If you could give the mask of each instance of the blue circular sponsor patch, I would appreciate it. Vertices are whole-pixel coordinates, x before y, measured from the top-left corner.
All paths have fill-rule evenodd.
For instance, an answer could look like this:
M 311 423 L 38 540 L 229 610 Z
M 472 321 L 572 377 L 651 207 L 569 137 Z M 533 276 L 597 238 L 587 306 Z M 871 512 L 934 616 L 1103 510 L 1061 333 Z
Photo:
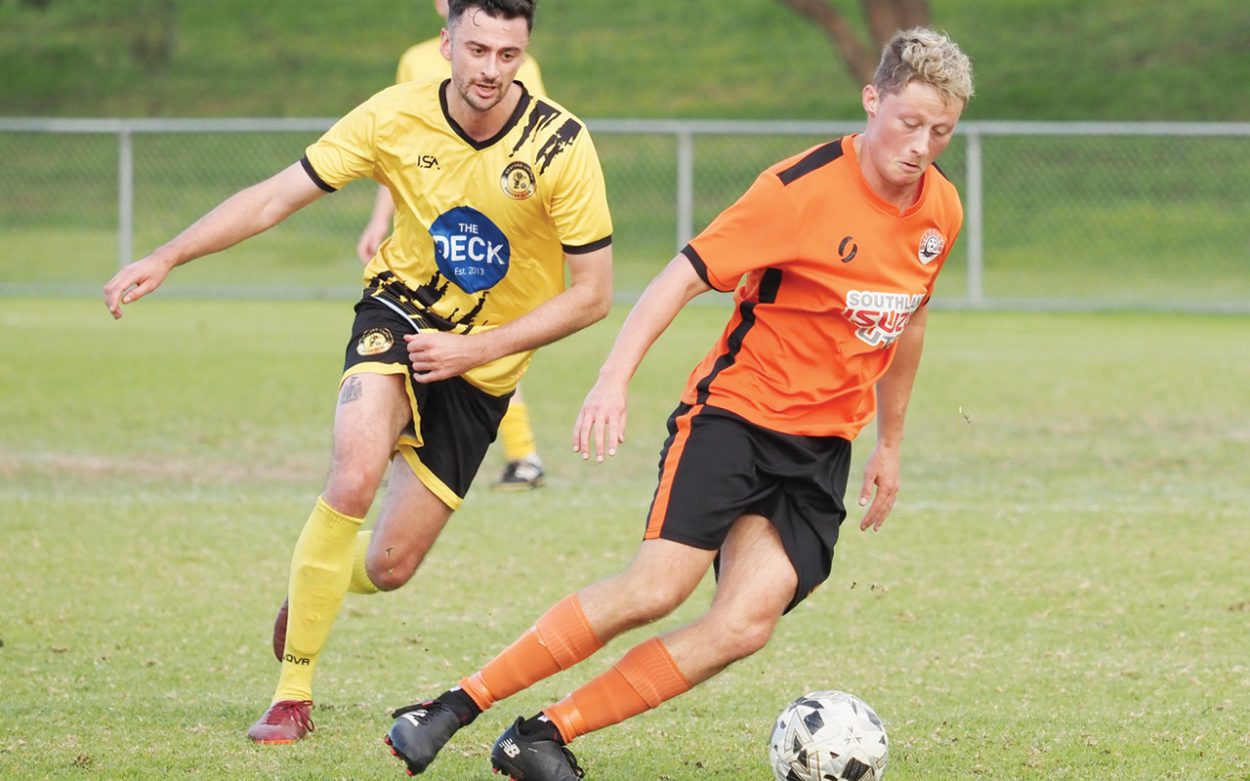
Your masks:
M 434 221 L 429 230 L 433 239 L 436 261 L 441 273 L 466 292 L 475 293 L 492 287 L 505 277 L 509 269 L 510 245 L 506 236 L 486 215 L 470 207 L 462 206 L 447 211 Z

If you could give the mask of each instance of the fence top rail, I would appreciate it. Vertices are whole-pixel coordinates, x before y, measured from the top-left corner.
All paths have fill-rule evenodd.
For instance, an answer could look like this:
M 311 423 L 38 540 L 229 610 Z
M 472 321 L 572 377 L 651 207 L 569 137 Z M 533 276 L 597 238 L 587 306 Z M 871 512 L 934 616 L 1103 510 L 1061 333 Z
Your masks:
M 1108 122 L 1084 121 L 966 121 L 957 126 L 957 132 L 974 133 L 984 135 L 1109 135 L 1132 136 L 1250 136 L 1250 123 L 1240 122 Z
M 335 122 L 336 118 L 68 118 L 0 117 L 0 132 L 27 132 L 81 134 L 279 132 L 323 132 Z M 1107 135 L 1132 136 L 1206 136 L 1213 137 L 1250 136 L 1250 122 L 1101 122 L 1079 121 L 1001 121 L 967 120 L 957 126 L 956 133 L 968 135 Z M 861 121 L 666 119 L 588 119 L 587 123 L 593 131 L 608 134 L 731 135 L 754 134 L 787 135 L 839 135 L 863 128 Z
M 312 118 L 20 118 L 0 117 L 0 131 L 25 132 L 100 134 L 139 133 L 211 133 L 234 132 L 323 132 L 331 126 L 336 119 Z

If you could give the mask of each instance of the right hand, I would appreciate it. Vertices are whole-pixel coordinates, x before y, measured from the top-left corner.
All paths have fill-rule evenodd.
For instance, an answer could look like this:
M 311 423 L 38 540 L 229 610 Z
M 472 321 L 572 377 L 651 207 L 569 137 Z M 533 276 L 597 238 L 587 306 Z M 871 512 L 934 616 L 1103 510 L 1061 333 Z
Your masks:
M 135 302 L 158 288 L 166 278 L 173 264 L 150 255 L 140 260 L 130 263 L 115 274 L 103 288 L 105 304 L 114 319 L 120 319 L 122 315 L 121 305 Z
M 618 445 L 624 442 L 627 416 L 627 388 L 625 384 L 605 380 L 601 377 L 585 398 L 573 429 L 573 449 L 586 460 L 591 456 L 592 440 L 597 463 L 604 461 L 605 449 L 607 456 L 615 456 Z

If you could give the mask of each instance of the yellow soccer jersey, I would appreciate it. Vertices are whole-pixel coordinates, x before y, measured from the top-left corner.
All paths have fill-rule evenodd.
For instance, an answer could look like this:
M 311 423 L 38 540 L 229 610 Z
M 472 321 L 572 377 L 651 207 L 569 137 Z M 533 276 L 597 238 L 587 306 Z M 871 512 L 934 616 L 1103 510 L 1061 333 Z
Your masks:
M 440 37 L 435 37 L 411 47 L 404 52 L 399 62 L 396 79 L 397 84 L 415 80 L 435 80 L 440 81 L 450 77 L 450 64 L 442 55 L 440 48 Z M 546 91 L 542 81 L 540 68 L 536 60 L 527 54 L 517 73 L 516 80 L 521 82 L 533 95 L 546 96 Z
M 581 121 L 555 102 L 523 93 L 514 113 L 495 137 L 477 143 L 449 116 L 443 92 L 450 82 L 413 82 L 389 87 L 352 111 L 305 151 L 304 168 L 318 185 L 331 192 L 356 179 L 370 177 L 391 190 L 396 206 L 394 231 L 364 270 L 365 283 L 377 297 L 400 304 L 433 328 L 460 333 L 495 327 L 522 316 L 565 289 L 563 253 L 581 254 L 610 245 L 612 228 L 601 167 L 590 134 Z M 464 375 L 475 386 L 499 396 L 513 389 L 529 363 L 530 351 L 495 360 Z

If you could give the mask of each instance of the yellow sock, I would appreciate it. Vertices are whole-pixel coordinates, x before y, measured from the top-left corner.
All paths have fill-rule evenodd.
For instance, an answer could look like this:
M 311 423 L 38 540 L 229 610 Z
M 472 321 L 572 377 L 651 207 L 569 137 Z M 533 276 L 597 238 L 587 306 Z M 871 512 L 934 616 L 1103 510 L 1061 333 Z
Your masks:
M 317 657 L 329 634 L 351 580 L 357 534 L 363 519 L 350 517 L 335 511 L 320 496 L 294 548 L 288 589 L 289 613 L 286 641 L 286 654 L 274 700 L 311 700 L 311 684 Z
M 355 544 L 355 555 L 349 590 L 350 592 L 360 594 L 377 594 L 380 590 L 369 578 L 366 567 L 365 560 L 372 534 L 371 530 L 362 530 L 356 535 Z
M 514 398 L 510 404 L 499 426 L 499 433 L 504 447 L 505 457 L 508 461 L 518 461 L 538 454 L 526 403 Z

